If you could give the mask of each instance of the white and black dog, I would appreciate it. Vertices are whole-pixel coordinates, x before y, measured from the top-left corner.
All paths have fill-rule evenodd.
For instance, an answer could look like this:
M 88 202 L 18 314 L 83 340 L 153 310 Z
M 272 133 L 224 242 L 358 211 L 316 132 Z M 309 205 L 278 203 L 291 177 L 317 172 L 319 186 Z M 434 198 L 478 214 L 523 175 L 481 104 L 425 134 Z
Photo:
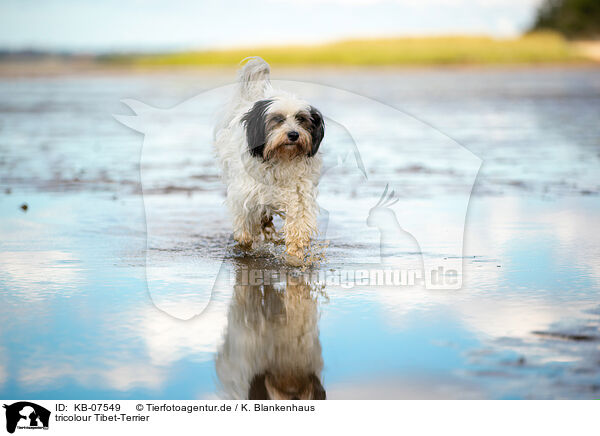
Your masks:
M 288 276 L 281 281 L 277 280 L 279 271 L 261 269 L 262 275 L 253 285 L 248 282 L 248 272 L 256 269 L 249 264 L 249 269 L 237 271 L 233 295 L 229 306 L 228 321 L 223 342 L 216 356 L 216 372 L 221 385 L 223 397 L 227 399 L 274 400 L 296 399 L 301 400 L 326 400 L 326 392 L 321 381 L 321 375 L 324 365 L 318 327 L 319 317 L 317 288 L 301 277 Z
M 233 98 L 215 129 L 215 143 L 217 155 L 227 184 L 227 204 L 233 219 L 234 238 L 241 247 L 248 248 L 260 240 L 274 240 L 276 233 L 272 219 L 275 213 L 286 219 L 283 228 L 287 262 L 296 265 L 303 264 L 306 249 L 317 230 L 317 186 L 321 171 L 322 162 L 318 150 L 324 135 L 324 121 L 320 112 L 308 103 L 290 94 L 273 88 L 269 80 L 270 66 L 260 58 L 256 57 L 251 59 L 240 69 L 238 85 Z

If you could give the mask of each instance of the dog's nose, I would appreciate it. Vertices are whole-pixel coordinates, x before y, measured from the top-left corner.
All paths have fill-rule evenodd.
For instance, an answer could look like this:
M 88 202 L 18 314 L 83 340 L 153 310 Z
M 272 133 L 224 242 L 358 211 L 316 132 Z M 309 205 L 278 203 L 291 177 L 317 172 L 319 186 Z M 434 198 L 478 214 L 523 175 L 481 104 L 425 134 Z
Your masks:
M 290 131 L 292 132 L 288 132 L 287 137 L 292 141 L 296 141 L 299 137 L 299 133 L 295 131 Z

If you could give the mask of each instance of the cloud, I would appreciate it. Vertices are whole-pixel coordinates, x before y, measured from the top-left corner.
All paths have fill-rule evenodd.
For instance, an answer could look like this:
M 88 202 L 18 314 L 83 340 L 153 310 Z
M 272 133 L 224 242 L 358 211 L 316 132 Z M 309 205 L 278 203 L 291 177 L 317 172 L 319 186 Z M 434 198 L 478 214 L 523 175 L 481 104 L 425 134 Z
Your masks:
M 174 318 L 158 310 L 154 307 L 146 307 L 141 314 L 133 314 L 132 318 L 137 320 L 133 330 L 130 334 L 142 338 L 152 365 L 166 366 L 190 356 L 194 356 L 198 360 L 211 360 L 222 339 L 222 335 L 227 323 L 227 314 L 228 306 L 225 301 L 212 301 L 203 313 L 195 319 L 185 321 Z
M 166 378 L 166 370 L 151 365 L 141 360 L 119 365 L 92 366 L 64 363 L 49 363 L 37 366 L 26 366 L 19 371 L 17 379 L 25 388 L 34 388 L 38 391 L 70 379 L 84 386 L 109 388 L 121 391 L 127 391 L 136 387 L 141 387 L 155 390 L 161 388 Z
M 46 251 L 6 251 L 0 252 L 0 262 L 2 269 L 0 276 L 4 280 L 7 287 L 13 290 L 13 295 L 26 301 L 40 301 L 44 300 L 59 290 L 62 297 L 77 288 L 73 285 L 80 281 L 80 274 L 75 265 L 78 261 L 72 253 L 55 250 L 48 250 Z

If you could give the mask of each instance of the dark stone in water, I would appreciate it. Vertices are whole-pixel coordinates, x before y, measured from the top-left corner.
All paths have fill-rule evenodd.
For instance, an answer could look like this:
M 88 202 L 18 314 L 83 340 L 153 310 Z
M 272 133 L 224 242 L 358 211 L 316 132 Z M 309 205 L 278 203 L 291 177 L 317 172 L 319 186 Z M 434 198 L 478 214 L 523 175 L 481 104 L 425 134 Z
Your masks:
M 511 366 L 516 366 L 518 367 L 525 366 L 527 362 L 525 357 L 523 356 L 522 356 L 518 358 L 519 359 L 502 362 L 504 365 Z
M 27 203 L 23 203 L 20 207 L 22 211 L 26 212 L 28 209 L 29 208 Z

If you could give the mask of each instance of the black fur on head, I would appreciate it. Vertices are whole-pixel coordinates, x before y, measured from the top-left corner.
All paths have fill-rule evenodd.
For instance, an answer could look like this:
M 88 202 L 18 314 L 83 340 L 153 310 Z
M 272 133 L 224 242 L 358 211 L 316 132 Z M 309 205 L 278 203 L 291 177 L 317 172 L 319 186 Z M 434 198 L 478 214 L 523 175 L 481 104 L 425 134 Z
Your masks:
M 266 386 L 266 373 L 262 373 L 254 376 L 249 387 L 248 398 L 250 400 L 272 400 Z M 310 374 L 307 381 L 311 384 L 312 400 L 326 400 L 326 392 L 319 379 L 315 374 Z
M 249 390 L 248 399 L 251 400 L 269 400 L 270 398 L 266 388 L 265 381 L 265 374 L 260 374 L 255 376 L 254 376 L 251 382 Z
M 266 113 L 273 100 L 268 99 L 257 101 L 249 111 L 242 117 L 241 122 L 245 125 L 248 145 L 250 154 L 253 156 L 262 158 L 266 140 L 265 121 Z
M 319 378 L 314 374 L 313 373 L 310 377 L 311 381 L 313 385 L 313 399 L 316 400 L 326 400 L 326 392 L 323 387 Z
M 317 152 L 319 148 L 321 142 L 324 136 L 324 122 L 323 117 L 320 111 L 312 106 L 310 108 L 311 121 L 312 123 L 311 129 L 312 143 L 312 148 L 311 152 L 308 156 L 314 156 Z

